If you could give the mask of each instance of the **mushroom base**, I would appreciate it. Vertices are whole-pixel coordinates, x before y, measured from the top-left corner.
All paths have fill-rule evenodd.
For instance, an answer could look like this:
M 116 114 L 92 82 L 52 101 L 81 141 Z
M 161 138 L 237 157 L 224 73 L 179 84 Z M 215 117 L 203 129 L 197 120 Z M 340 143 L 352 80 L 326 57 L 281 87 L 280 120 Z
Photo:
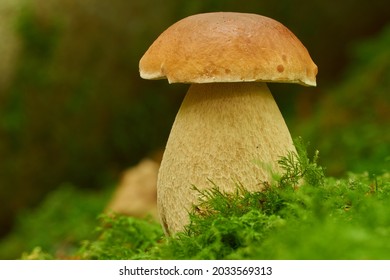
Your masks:
M 157 186 L 157 201 L 160 219 L 166 234 L 172 234 L 182 230 L 189 221 L 188 213 L 193 205 L 198 203 L 198 194 L 191 186 L 195 186 L 201 190 L 212 188 L 214 183 L 222 192 L 235 192 L 238 184 L 250 191 L 261 191 L 264 181 L 272 181 L 272 174 L 279 171 L 277 162 L 280 157 L 295 149 L 289 131 L 273 97 L 265 83 L 212 83 L 210 84 L 192 84 L 182 104 L 174 122 L 166 147 L 159 172 Z

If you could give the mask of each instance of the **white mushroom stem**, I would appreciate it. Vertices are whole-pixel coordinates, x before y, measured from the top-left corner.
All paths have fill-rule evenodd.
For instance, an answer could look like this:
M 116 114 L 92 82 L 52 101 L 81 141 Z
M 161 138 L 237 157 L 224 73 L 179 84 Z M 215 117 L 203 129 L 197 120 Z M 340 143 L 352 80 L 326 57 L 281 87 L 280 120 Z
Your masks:
M 246 82 L 244 83 L 226 83 L 192 84 L 181 106 L 174 123 L 165 150 L 158 177 L 158 207 L 162 224 L 167 234 L 171 234 L 181 230 L 189 221 L 188 213 L 191 209 L 192 205 L 198 202 L 198 193 L 192 189 L 192 184 L 201 190 L 212 187 L 211 181 L 223 191 L 234 192 L 239 184 L 249 191 L 260 191 L 262 187 L 262 182 L 271 180 L 272 172 L 278 170 L 277 162 L 280 157 L 286 155 L 288 151 L 295 151 L 289 131 L 273 97 L 265 83 L 258 83 Z

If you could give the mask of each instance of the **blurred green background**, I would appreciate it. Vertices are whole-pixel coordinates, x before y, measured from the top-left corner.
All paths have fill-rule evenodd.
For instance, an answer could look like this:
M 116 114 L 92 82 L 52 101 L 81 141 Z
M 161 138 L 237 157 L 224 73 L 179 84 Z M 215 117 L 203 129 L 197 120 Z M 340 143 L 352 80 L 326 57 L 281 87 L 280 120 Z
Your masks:
M 367 171 L 373 174 L 380 174 L 390 166 L 390 6 L 386 0 L 358 1 L 283 0 L 277 1 L 167 0 L 163 1 L 103 0 L 0 0 L 0 235 L 5 235 L 12 227 L 15 215 L 38 204 L 47 192 L 67 183 L 81 188 L 98 190 L 115 184 L 123 170 L 164 147 L 171 126 L 188 85 L 170 85 L 165 81 L 146 81 L 139 78 L 138 67 L 139 59 L 158 35 L 177 20 L 192 14 L 215 11 L 228 11 L 256 13 L 271 17 L 281 22 L 294 32 L 307 48 L 319 69 L 316 88 L 276 84 L 270 86 L 294 138 L 300 136 L 311 144 L 309 148 L 320 150 L 320 162 L 330 176 L 341 176 L 349 171 L 356 172 Z M 69 201 L 63 201 L 64 208 Z

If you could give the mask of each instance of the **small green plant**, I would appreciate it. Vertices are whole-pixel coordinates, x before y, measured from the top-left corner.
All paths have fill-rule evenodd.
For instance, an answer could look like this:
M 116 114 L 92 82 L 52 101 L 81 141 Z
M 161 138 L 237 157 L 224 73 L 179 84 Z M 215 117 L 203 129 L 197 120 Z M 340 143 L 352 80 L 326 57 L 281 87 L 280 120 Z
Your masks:
M 289 152 L 286 156 L 281 158 L 278 162 L 279 166 L 283 169 L 283 173 L 278 184 L 282 187 L 286 185 L 298 186 L 300 180 L 304 179 L 307 184 L 314 186 L 318 186 L 323 185 L 324 181 L 324 177 L 323 168 L 317 165 L 317 163 L 319 156 L 319 151 L 316 149 L 313 159 L 310 161 L 307 154 L 307 150 L 302 138 L 297 138 L 294 142 L 297 152 Z

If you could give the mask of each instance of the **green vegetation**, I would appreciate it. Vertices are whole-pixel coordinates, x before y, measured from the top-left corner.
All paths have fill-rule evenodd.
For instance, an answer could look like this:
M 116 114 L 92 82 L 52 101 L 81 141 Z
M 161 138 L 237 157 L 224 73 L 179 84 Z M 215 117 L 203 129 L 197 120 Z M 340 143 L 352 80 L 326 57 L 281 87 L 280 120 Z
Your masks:
M 70 251 L 66 258 L 97 259 L 386 259 L 390 258 L 390 215 L 390 173 L 385 173 L 379 176 L 371 174 L 349 174 L 344 180 L 324 176 L 322 168 L 316 164 L 318 153 L 314 155 L 313 160 L 309 160 L 302 142 L 296 142 L 298 154 L 292 153 L 280 160 L 280 165 L 284 171 L 274 182 L 264 182 L 264 192 L 250 193 L 239 185 L 235 194 L 222 193 L 217 186 L 210 190 L 200 192 L 199 204 L 194 207 L 190 215 L 191 221 L 186 230 L 173 237 L 164 237 L 160 226 L 156 222 L 111 214 L 101 215 L 96 224 L 87 226 L 69 217 L 59 218 L 65 224 L 55 230 L 62 231 L 62 237 L 77 236 L 79 249 Z M 35 258 L 58 258 L 53 249 L 41 240 L 40 248 L 29 248 L 31 253 L 21 256 L 26 259 Z M 30 225 L 30 231 L 34 237 L 33 228 L 41 228 L 40 222 L 49 222 L 39 217 L 34 226 Z M 85 234 L 84 229 L 94 227 L 97 231 Z M 46 204 L 59 199 L 55 194 Z M 42 206 L 40 213 L 49 209 Z M 25 223 L 34 218 L 34 214 Z M 56 209 L 52 204 L 50 209 Z M 57 196 L 64 196 L 63 192 Z M 68 213 L 72 216 L 76 213 Z
M 44 252 L 48 256 L 59 258 L 69 257 L 77 251 L 80 245 L 81 240 L 93 238 L 97 237 L 95 230 L 97 215 L 102 212 L 108 196 L 108 191 L 95 192 L 77 189 L 74 185 L 64 184 L 55 191 L 49 193 L 41 204 L 35 210 L 27 210 L 18 215 L 14 229 L 12 233 L 0 242 L 0 259 L 19 258 L 22 251 L 30 251 L 34 248 L 39 247 L 32 253 Z
M 151 247 L 155 246 L 162 237 L 163 232 L 160 225 L 153 221 L 137 219 L 119 215 L 119 216 L 103 214 L 100 219 L 100 226 L 97 230 L 99 234 L 99 238 L 96 240 L 83 242 L 79 255 L 83 259 L 100 259 L 104 260 L 111 259 L 142 259 L 149 256 L 147 252 Z

